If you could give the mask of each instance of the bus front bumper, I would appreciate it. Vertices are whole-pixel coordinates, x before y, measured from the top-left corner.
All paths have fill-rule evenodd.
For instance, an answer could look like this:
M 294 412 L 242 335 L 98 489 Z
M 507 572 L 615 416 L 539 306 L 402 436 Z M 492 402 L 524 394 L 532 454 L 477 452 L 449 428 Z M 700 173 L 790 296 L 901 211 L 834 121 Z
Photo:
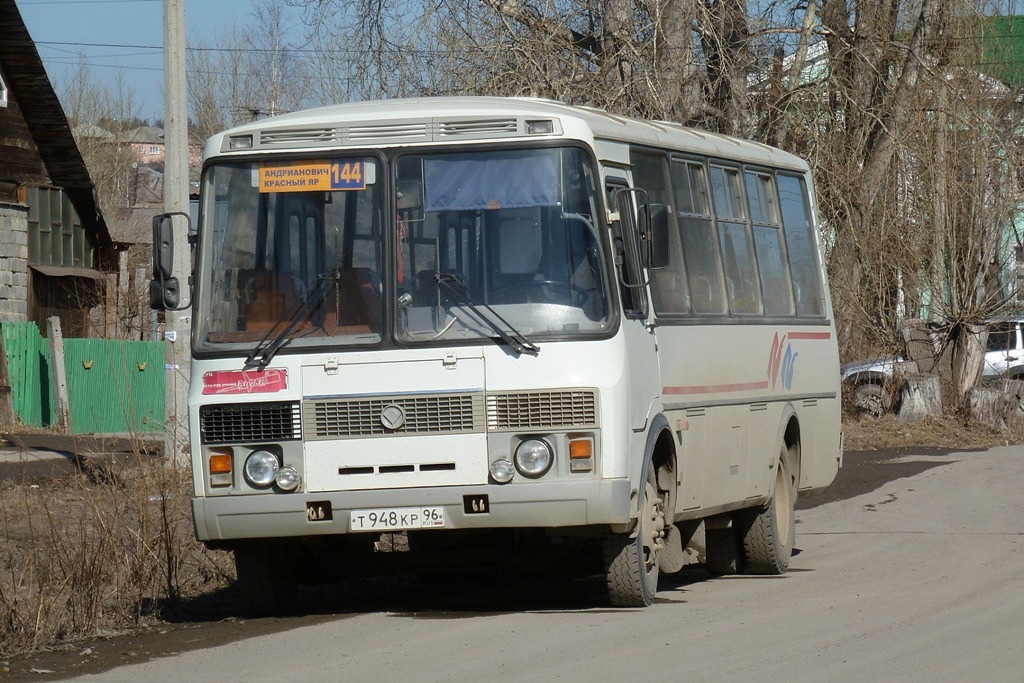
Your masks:
M 351 512 L 443 507 L 444 529 L 549 528 L 629 524 L 631 486 L 626 478 L 596 481 L 545 483 L 536 482 L 494 485 L 305 493 L 275 493 L 193 498 L 193 512 L 196 536 L 199 541 L 224 541 L 249 538 L 282 538 L 355 533 L 351 527 Z

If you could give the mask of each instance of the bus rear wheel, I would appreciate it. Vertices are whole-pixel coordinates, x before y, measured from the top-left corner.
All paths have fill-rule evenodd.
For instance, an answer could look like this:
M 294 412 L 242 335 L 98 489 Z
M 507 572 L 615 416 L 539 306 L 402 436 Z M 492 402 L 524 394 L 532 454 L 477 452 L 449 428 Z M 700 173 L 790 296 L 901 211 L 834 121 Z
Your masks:
M 788 569 L 795 541 L 795 483 L 791 478 L 787 462 L 788 450 L 783 447 L 776 470 L 774 493 L 765 507 L 753 513 L 753 517 L 746 526 L 743 538 L 743 546 L 748 572 L 755 574 L 776 575 L 785 573 Z
M 652 603 L 656 594 L 659 575 L 659 553 L 664 546 L 665 526 L 665 515 L 662 497 L 657 488 L 655 472 L 652 466 L 648 471 L 637 523 L 631 534 L 611 536 L 604 541 L 604 557 L 607 589 L 612 605 L 618 607 L 646 607 Z

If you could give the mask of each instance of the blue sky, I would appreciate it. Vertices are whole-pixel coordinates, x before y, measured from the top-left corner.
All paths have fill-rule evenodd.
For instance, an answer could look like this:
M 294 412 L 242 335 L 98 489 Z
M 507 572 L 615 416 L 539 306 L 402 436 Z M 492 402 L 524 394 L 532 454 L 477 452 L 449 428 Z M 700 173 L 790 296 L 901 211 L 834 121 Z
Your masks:
M 140 118 L 163 119 L 163 0 L 17 0 L 18 8 L 43 60 L 51 81 L 60 95 L 64 83 L 76 73 L 81 62 L 87 64 L 91 78 L 107 83 L 115 82 L 119 74 L 134 93 Z M 216 46 L 217 37 L 227 32 L 233 24 L 244 25 L 252 19 L 254 0 L 186 0 L 185 9 L 187 42 L 201 41 L 208 46 Z

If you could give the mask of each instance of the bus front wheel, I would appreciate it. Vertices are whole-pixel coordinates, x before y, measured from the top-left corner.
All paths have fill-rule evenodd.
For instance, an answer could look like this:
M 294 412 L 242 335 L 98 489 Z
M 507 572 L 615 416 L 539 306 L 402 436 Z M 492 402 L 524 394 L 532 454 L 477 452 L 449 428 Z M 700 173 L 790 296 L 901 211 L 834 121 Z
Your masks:
M 608 594 L 612 605 L 618 607 L 645 607 L 651 604 L 657 591 L 659 572 L 659 553 L 664 546 L 665 525 L 664 500 L 657 488 L 655 472 L 652 465 L 648 471 L 636 526 L 631 534 L 611 536 L 605 539 L 603 551 Z

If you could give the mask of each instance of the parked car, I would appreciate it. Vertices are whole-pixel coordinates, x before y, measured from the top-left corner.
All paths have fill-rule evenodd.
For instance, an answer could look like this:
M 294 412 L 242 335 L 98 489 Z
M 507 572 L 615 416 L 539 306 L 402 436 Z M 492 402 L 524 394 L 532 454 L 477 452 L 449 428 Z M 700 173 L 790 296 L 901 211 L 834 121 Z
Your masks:
M 850 362 L 841 366 L 841 378 L 845 396 L 851 406 L 856 410 L 876 416 L 884 414 L 898 408 L 898 401 L 901 390 L 900 382 L 895 373 L 896 364 L 903 361 L 902 357 L 887 357 Z
M 855 361 L 841 366 L 841 378 L 847 399 L 855 409 L 875 415 L 879 415 L 898 409 L 902 386 L 902 381 L 895 371 L 897 364 L 903 362 L 904 358 L 897 356 Z M 1024 316 L 996 321 L 990 324 L 983 369 L 983 378 L 1024 380 Z
M 1019 317 L 993 323 L 989 327 L 989 331 L 983 373 L 985 377 L 999 377 L 1018 380 L 1024 379 L 1024 339 L 1022 339 L 1022 325 L 1024 325 L 1024 317 Z

